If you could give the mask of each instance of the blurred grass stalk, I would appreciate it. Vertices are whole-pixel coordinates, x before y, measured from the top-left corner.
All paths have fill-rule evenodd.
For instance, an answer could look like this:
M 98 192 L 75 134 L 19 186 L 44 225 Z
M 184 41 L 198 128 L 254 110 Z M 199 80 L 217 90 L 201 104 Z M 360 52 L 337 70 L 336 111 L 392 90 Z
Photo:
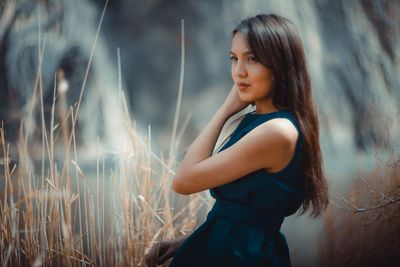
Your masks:
M 177 134 L 180 106 L 182 97 L 184 68 L 184 25 L 182 19 L 182 55 L 179 91 L 168 160 L 156 155 L 151 148 L 151 128 L 149 128 L 147 141 L 140 137 L 130 116 L 121 85 L 120 54 L 118 50 L 119 96 L 122 106 L 121 115 L 124 119 L 128 138 L 123 141 L 122 149 L 114 155 L 118 158 L 114 168 L 106 169 L 106 152 L 97 141 L 96 177 L 86 174 L 79 164 L 76 136 L 76 124 L 87 76 L 99 31 L 96 36 L 80 96 L 78 102 L 72 107 L 67 108 L 66 97 L 69 89 L 62 70 L 56 72 L 49 130 L 46 128 L 41 77 L 41 64 L 44 53 L 45 42 L 41 45 L 40 62 L 30 112 L 27 123 L 21 121 L 20 134 L 17 144 L 18 150 L 18 163 L 11 161 L 9 145 L 5 139 L 4 128 L 0 129 L 1 143 L 5 185 L 0 192 L 0 261 L 3 266 L 67 266 L 145 266 L 145 253 L 154 243 L 165 238 L 171 239 L 186 233 L 196 226 L 196 212 L 206 201 L 197 194 L 187 197 L 178 197 L 171 190 L 171 178 L 176 167 L 177 151 L 189 118 L 184 123 L 179 134 Z M 41 159 L 37 160 L 37 152 L 32 136 L 36 127 L 40 128 L 41 138 Z M 36 109 L 40 110 L 40 126 L 35 125 L 34 114 Z M 63 159 L 61 163 L 56 158 L 56 153 L 62 143 Z M 56 88 L 59 99 L 56 104 Z M 61 132 L 62 142 L 57 140 Z M 103 18 L 104 8 L 100 23 Z

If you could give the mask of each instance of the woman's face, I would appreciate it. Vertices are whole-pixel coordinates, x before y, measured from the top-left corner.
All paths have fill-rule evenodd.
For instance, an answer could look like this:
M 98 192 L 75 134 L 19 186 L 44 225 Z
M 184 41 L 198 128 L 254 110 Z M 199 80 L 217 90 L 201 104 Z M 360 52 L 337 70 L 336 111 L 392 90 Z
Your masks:
M 242 101 L 249 102 L 258 102 L 271 101 L 272 97 L 273 74 L 271 70 L 258 62 L 253 53 L 250 51 L 245 34 L 237 32 L 232 39 L 231 56 L 232 63 L 231 68 L 232 79 L 237 85 L 239 89 L 239 96 Z

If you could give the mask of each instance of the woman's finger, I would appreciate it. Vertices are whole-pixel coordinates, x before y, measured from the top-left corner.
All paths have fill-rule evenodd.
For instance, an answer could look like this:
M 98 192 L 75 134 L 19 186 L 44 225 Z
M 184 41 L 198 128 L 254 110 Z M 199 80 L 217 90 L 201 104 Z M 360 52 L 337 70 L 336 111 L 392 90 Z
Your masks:
M 155 259 L 154 255 L 149 254 L 147 255 L 146 256 L 146 263 L 147 267 L 156 267 L 156 257 Z
M 168 250 L 163 254 L 158 257 L 157 264 L 160 265 L 162 264 L 167 260 L 173 256 L 175 251 L 174 250 L 172 247 L 173 246 L 169 246 Z
M 160 246 L 159 242 L 158 244 L 153 245 L 153 246 L 150 251 L 146 256 L 146 261 L 147 267 L 156 267 L 157 257 L 157 256 Z

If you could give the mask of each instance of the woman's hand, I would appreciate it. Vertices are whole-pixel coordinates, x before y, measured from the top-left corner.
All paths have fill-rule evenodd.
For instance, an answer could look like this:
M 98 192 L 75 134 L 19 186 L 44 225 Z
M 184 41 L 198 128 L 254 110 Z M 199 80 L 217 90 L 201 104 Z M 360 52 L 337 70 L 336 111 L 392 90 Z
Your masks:
M 152 247 L 150 251 L 146 256 L 146 263 L 148 267 L 155 267 L 162 264 L 170 258 L 174 256 L 177 250 L 180 248 L 181 244 L 185 238 L 179 238 L 179 239 L 163 241 L 157 243 Z
M 236 83 L 234 83 L 230 92 L 226 99 L 221 108 L 230 116 L 244 109 L 250 104 L 249 102 L 245 102 L 240 99 L 239 96 L 238 88 Z

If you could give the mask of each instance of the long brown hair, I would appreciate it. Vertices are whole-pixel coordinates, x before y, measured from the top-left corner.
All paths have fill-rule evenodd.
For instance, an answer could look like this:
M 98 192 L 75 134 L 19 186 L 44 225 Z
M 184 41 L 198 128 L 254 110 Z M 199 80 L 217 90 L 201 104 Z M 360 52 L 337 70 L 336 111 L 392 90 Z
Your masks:
M 273 102 L 276 107 L 289 110 L 295 117 L 299 124 L 303 137 L 303 141 L 301 159 L 301 169 L 305 178 L 304 183 L 305 196 L 300 210 L 300 214 L 304 214 L 307 210 L 311 210 L 311 217 L 318 217 L 327 206 L 329 202 L 328 188 L 323 168 L 323 161 L 319 141 L 319 121 L 312 91 L 310 78 L 302 42 L 299 34 L 291 21 L 283 17 L 272 14 L 270 15 L 260 14 L 241 21 L 231 34 L 235 35 L 238 31 L 244 33 L 247 37 L 247 41 L 250 49 L 258 61 L 272 71 L 274 75 Z

